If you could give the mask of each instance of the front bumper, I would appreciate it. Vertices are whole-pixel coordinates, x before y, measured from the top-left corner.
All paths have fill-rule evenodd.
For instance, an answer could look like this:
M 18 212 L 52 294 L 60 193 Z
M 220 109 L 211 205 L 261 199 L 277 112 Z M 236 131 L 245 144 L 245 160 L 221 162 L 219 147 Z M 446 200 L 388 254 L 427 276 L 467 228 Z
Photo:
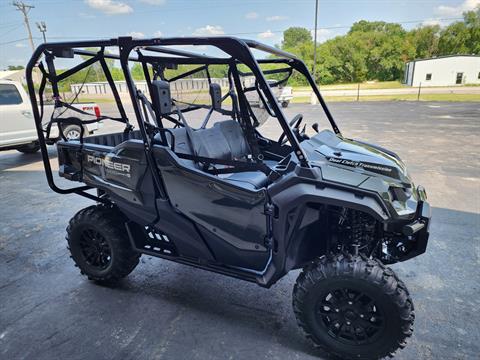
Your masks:
M 404 261 L 422 254 L 426 251 L 429 235 L 429 230 L 431 218 L 431 210 L 430 205 L 427 201 L 426 192 L 420 185 L 417 190 L 419 195 L 419 199 L 415 219 L 411 222 L 403 226 L 402 231 L 404 238 L 402 242 L 404 246 L 404 250 L 402 256 L 397 260 Z

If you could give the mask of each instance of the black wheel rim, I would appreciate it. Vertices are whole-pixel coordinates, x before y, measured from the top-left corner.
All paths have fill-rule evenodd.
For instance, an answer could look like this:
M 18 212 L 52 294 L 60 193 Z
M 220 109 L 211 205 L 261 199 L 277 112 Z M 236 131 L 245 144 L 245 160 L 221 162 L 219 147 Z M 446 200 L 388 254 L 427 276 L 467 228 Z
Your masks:
M 97 231 L 92 229 L 87 229 L 82 232 L 80 240 L 80 248 L 85 261 L 88 265 L 93 267 L 99 270 L 104 270 L 110 265 L 111 261 L 111 249 L 103 235 Z
M 365 293 L 351 289 L 345 288 L 340 288 L 329 292 L 318 300 L 316 309 L 317 321 L 326 328 L 328 334 L 335 339 L 347 345 L 361 345 L 373 342 L 383 331 L 385 324 L 385 317 L 382 311 L 371 297 Z

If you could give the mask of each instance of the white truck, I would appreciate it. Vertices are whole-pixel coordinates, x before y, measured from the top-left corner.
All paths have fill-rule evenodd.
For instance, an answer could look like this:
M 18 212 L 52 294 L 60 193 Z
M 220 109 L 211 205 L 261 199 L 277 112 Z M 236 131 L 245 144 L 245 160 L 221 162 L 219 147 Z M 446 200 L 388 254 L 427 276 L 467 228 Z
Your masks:
M 291 86 L 286 86 L 282 85 L 274 86 L 277 81 L 269 79 L 268 78 L 267 83 L 271 86 L 272 92 L 276 98 L 283 108 L 287 108 L 290 102 L 293 98 L 293 91 Z M 254 106 L 258 106 L 259 108 L 263 108 L 263 104 L 257 92 L 250 92 L 246 95 L 250 104 Z
M 30 100 L 21 83 L 8 80 L 0 80 L 0 151 L 14 149 L 24 153 L 34 153 L 39 150 L 38 139 L 31 108 Z M 76 108 L 86 112 L 94 114 L 97 118 L 101 116 L 99 106 L 93 103 L 85 103 L 83 104 L 71 104 Z M 80 137 L 81 129 L 79 125 L 73 125 L 64 126 L 63 133 L 67 139 L 75 139 Z M 102 126 L 101 122 L 89 124 L 84 124 L 84 134 L 92 134 Z M 54 110 L 54 105 L 44 105 L 44 120 L 45 128 Z M 59 127 L 55 124 L 51 127 L 50 138 L 50 143 L 53 144 L 59 137 Z M 61 117 L 76 117 L 81 119 L 85 116 L 72 110 L 67 109 Z M 55 110 L 63 112 L 65 108 Z

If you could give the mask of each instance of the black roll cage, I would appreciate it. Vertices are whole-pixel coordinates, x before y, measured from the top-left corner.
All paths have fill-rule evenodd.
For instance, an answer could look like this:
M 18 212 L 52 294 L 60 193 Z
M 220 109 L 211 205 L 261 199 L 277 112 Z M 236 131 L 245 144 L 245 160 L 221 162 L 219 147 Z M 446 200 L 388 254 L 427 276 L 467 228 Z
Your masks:
M 199 71 L 205 67 L 207 72 L 210 64 L 229 65 L 229 82 L 231 73 L 235 87 L 241 89 L 240 73 L 236 68 L 236 64 L 244 64 L 251 70 L 251 74 L 256 77 L 256 87 L 261 89 L 261 100 L 270 104 L 268 111 L 273 112 L 298 159 L 302 167 L 310 167 L 309 163 L 283 112 L 277 102 L 264 75 L 270 71 L 262 71 L 258 64 L 285 64 L 304 75 L 313 90 L 335 133 L 341 134 L 305 63 L 293 55 L 276 48 L 255 41 L 229 37 L 198 37 L 133 39 L 129 37 L 121 37 L 108 40 L 44 43 L 37 47 L 26 67 L 26 79 L 40 147 L 48 184 L 54 191 L 62 194 L 75 193 L 97 201 L 105 200 L 87 192 L 92 186 L 82 186 L 65 189 L 60 188 L 55 184 L 48 154 L 42 121 L 43 113 L 43 92 L 47 78 L 52 86 L 53 97 L 56 106 L 69 106 L 60 100 L 58 82 L 98 61 L 104 72 L 113 94 L 121 119 L 110 118 L 125 123 L 125 134 L 132 130 L 119 94 L 105 59 L 119 59 L 140 132 L 142 136 L 146 158 L 149 166 L 153 169 L 154 161 L 151 151 L 152 145 L 133 78 L 130 71 L 129 62 L 141 62 L 148 87 L 151 93 L 151 79 L 148 65 L 159 64 L 197 64 L 202 66 L 194 70 Z M 230 56 L 229 58 L 213 57 L 182 50 L 174 49 L 169 46 L 208 45 L 216 47 Z M 54 62 L 55 57 L 71 58 L 75 55 L 91 56 L 90 58 L 60 74 L 56 73 Z M 238 104 L 240 116 L 249 120 L 251 113 L 248 108 L 248 104 L 243 93 L 239 95 Z M 37 99 L 32 73 L 37 66 L 43 75 L 39 91 L 40 99 Z M 157 172 L 151 171 L 160 196 L 165 197 L 164 186 Z M 255 59 L 250 49 L 256 49 L 276 56 L 275 58 Z M 119 55 L 111 54 L 104 51 L 105 47 L 118 47 Z M 39 61 L 43 54 L 45 56 L 48 72 Z M 141 50 L 162 54 L 160 56 L 144 55 Z M 82 49 L 91 47 L 100 48 L 99 52 L 93 52 Z M 160 131 L 161 138 L 165 140 L 165 131 Z M 137 56 L 130 56 L 133 50 L 137 50 Z M 161 118 L 156 120 L 161 126 Z

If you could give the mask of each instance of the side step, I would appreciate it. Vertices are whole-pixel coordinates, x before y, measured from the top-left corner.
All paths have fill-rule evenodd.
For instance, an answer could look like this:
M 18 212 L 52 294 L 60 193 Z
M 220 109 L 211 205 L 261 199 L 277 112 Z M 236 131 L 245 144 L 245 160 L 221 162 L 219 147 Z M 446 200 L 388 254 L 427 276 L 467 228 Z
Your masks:
M 172 257 L 178 256 L 177 251 L 173 243 L 172 244 L 166 235 L 150 227 L 142 227 L 136 224 L 127 221 L 126 228 L 132 245 L 137 251 L 155 256 L 160 256 L 162 255 Z
M 133 222 L 129 221 L 125 225 L 131 244 L 138 252 L 172 261 L 221 274 L 243 280 L 256 283 L 261 286 L 265 286 L 263 281 L 254 274 L 241 270 L 225 266 L 226 265 L 207 262 L 199 259 L 181 256 L 177 251 L 174 244 L 170 241 L 166 235 L 149 227 L 143 227 Z

